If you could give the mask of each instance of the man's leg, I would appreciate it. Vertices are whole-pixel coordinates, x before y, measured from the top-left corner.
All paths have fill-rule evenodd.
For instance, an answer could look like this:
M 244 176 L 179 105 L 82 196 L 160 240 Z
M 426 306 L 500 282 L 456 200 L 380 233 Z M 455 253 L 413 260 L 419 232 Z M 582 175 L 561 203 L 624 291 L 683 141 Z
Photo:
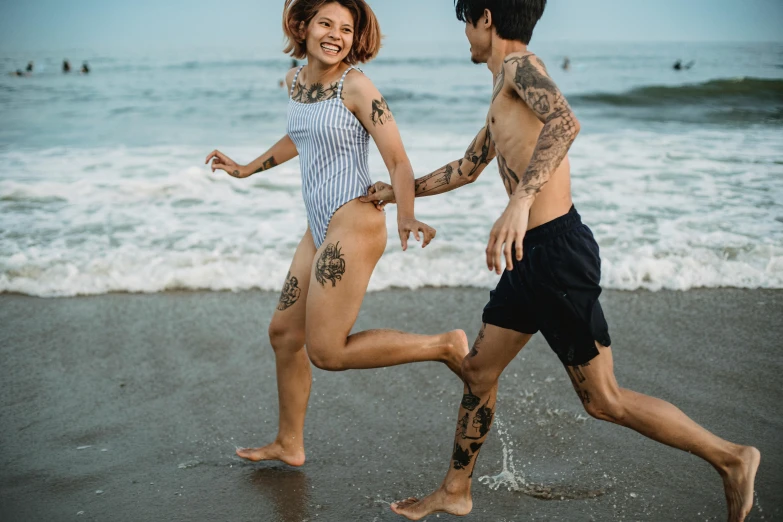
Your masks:
M 598 345 L 599 355 L 586 364 L 579 366 L 565 366 L 569 376 L 587 412 L 593 417 L 630 428 L 649 438 L 678 449 L 695 454 L 710 463 L 719 473 L 723 479 L 728 506 L 730 522 L 743 521 L 752 508 L 755 475 L 760 461 L 760 453 L 756 448 L 734 444 L 719 438 L 694 422 L 680 410 L 668 402 L 619 387 L 614 374 L 611 348 Z
M 393 511 L 412 520 L 418 520 L 434 512 L 444 512 L 456 515 L 466 515 L 472 510 L 471 479 L 478 454 L 489 432 L 494 415 L 499 376 L 532 336 L 490 325 L 483 325 L 471 351 L 463 362 L 462 373 L 465 384 L 463 398 L 460 406 L 451 462 L 446 478 L 438 490 L 421 500 L 410 498 L 391 505 Z

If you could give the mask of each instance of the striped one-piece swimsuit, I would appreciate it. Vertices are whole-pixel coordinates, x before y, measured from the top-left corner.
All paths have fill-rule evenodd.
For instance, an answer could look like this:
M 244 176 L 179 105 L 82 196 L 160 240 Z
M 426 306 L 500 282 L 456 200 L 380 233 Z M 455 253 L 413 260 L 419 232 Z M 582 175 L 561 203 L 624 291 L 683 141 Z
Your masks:
M 301 103 L 290 98 L 288 116 L 288 134 L 298 150 L 301 168 L 303 196 L 311 232 L 317 249 L 324 242 L 330 221 L 335 212 L 347 202 L 365 195 L 372 182 L 369 174 L 368 157 L 370 136 L 356 117 L 344 104 L 341 96 L 345 79 L 352 67 L 341 76 L 336 97 L 316 103 Z M 290 96 L 292 96 L 302 67 L 300 67 L 293 80 Z

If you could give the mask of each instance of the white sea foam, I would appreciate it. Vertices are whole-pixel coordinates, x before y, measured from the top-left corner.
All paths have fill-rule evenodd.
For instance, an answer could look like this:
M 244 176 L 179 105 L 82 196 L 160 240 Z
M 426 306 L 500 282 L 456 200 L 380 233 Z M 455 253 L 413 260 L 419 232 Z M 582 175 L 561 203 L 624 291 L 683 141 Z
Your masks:
M 236 180 L 199 164 L 208 151 L 194 148 L 161 146 L 140 148 L 58 149 L 1 152 L 0 162 L 7 167 L 0 178 L 0 291 L 42 296 L 68 296 L 122 291 L 153 292 L 176 289 L 240 290 L 279 290 L 295 249 L 306 227 L 297 160 L 246 180 Z M 783 155 L 777 146 L 775 133 L 761 129 L 744 133 L 743 140 L 724 142 L 724 134 L 709 132 L 665 135 L 640 131 L 609 135 L 589 134 L 580 138 L 571 153 L 575 203 L 601 245 L 604 287 L 622 289 L 686 289 L 704 287 L 783 288 Z M 494 287 L 498 278 L 484 267 L 484 248 L 488 232 L 507 201 L 493 164 L 475 184 L 447 195 L 417 200 L 417 217 L 438 228 L 438 237 L 428 249 L 400 252 L 394 208 L 388 211 L 389 244 L 373 276 L 370 291 L 392 287 L 453 286 Z M 471 135 L 418 136 L 409 132 L 405 137 L 415 170 L 421 175 L 459 156 L 470 141 Z M 370 164 L 374 179 L 387 179 L 380 156 L 374 152 Z M 240 162 L 252 159 L 259 151 L 249 148 L 230 151 Z

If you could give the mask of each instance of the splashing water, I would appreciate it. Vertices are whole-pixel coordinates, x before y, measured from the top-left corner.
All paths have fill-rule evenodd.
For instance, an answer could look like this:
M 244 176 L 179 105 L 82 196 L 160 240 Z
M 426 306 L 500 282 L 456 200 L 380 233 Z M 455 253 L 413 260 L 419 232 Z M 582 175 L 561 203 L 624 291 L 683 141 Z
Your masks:
M 542 500 L 570 500 L 594 498 L 606 494 L 606 489 L 581 489 L 561 484 L 547 485 L 532 483 L 521 473 L 517 471 L 513 460 L 514 444 L 502 421 L 496 415 L 495 420 L 496 431 L 502 443 L 502 471 L 496 475 L 492 476 L 486 475 L 479 478 L 479 482 L 496 491 L 503 488 Z

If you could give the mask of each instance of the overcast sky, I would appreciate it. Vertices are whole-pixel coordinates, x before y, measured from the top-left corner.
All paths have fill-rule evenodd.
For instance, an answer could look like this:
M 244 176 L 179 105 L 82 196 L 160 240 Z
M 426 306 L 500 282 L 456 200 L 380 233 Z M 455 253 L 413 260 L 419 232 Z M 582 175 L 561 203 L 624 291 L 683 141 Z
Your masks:
M 283 0 L 0 0 L 0 48 L 11 51 L 73 49 L 89 49 L 97 51 L 125 51 L 139 49 L 147 51 L 214 47 L 257 50 L 260 56 L 279 56 L 282 36 L 281 25 Z M 695 41 L 783 41 L 783 0 L 550 0 L 548 7 L 532 42 L 581 41 L 587 42 L 626 41 L 664 42 Z M 410 53 L 428 43 L 437 46 L 464 43 L 463 26 L 455 18 L 452 0 L 369 0 L 381 22 L 387 50 Z

